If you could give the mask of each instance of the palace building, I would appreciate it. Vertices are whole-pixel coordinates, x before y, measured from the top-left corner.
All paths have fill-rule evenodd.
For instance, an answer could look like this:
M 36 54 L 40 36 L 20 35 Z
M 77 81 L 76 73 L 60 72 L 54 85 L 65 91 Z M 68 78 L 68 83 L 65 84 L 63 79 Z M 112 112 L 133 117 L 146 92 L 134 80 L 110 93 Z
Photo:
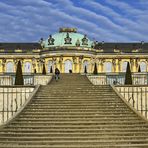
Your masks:
M 43 65 L 44 63 L 47 73 L 51 73 L 51 66 L 52 68 L 53 72 L 56 66 L 62 73 L 69 73 L 70 70 L 74 73 L 84 73 L 85 66 L 88 73 L 92 73 L 96 62 L 98 69 L 98 73 L 115 72 L 125 72 L 127 64 L 127 62 L 130 62 L 132 72 L 137 72 L 140 64 L 141 72 L 148 72 L 148 65 L 147 67 L 148 60 L 148 43 L 143 42 L 123 43 L 110 43 L 102 41 L 103 42 L 92 41 L 87 35 L 78 33 L 76 28 L 60 28 L 58 32 L 50 36 L 46 39 L 41 38 L 39 42 L 31 43 L 0 43 L 0 73 L 12 73 L 16 71 L 16 66 L 18 61 L 21 60 L 22 64 L 22 68 L 24 73 L 34 73 L 34 71 L 41 74 Z

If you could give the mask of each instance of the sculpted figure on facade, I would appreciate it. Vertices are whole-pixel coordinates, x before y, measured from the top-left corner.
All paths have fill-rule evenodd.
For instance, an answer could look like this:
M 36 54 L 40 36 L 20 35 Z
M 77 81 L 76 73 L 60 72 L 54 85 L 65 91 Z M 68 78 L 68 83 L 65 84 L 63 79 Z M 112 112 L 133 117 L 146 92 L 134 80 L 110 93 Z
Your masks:
M 51 37 L 53 36 L 51 35 L 49 35 L 48 41 L 48 45 L 54 45 L 54 43 L 55 39 Z
M 69 33 L 67 32 L 65 40 L 65 44 L 73 44 L 71 42 L 72 40 L 73 39 L 69 37 Z
M 116 59 L 112 59 L 112 63 L 114 71 L 115 72 L 116 72 L 116 68 L 117 64 L 116 62 L 117 60 Z
M 82 45 L 88 45 L 88 42 L 87 35 L 84 35 L 84 36 L 82 40 Z

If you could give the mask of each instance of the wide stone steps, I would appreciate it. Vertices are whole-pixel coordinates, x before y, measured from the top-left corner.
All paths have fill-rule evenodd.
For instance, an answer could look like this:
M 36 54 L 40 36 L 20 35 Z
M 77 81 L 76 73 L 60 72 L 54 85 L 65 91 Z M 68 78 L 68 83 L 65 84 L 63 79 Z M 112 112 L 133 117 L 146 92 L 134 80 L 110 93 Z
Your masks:
M 104 100 L 108 100 L 106 99 L 111 100 L 113 99 L 114 100 L 118 98 L 116 96 L 112 96 L 111 94 L 111 96 L 107 95 L 105 97 L 101 95 L 99 97 L 95 95 L 91 95 L 83 97 L 85 96 L 83 95 L 84 96 L 78 95 L 76 99 L 82 99 L 80 98 L 88 100 L 87 99 L 89 100 L 91 99 Z M 53 98 L 58 99 L 75 99 L 75 95 L 64 95 L 66 96 L 63 95 L 59 96 L 61 95 L 56 95 L 58 96 L 51 94 L 53 95 L 43 96 L 39 96 L 33 99 L 33 100 L 36 99 L 46 99 L 44 98 L 49 99 L 55 99 Z
M 102 118 L 100 116 L 100 118 L 101 119 L 97 119 L 98 117 L 91 118 L 87 118 L 84 117 L 83 120 L 85 119 L 86 120 L 87 119 L 89 121 L 89 119 L 91 120 L 90 121 L 95 121 L 96 120 L 99 124 L 99 121 L 105 121 L 103 122 L 107 121 L 106 122 L 111 120 L 112 121 L 128 121 L 129 119 L 133 120 L 134 123 L 136 120 L 140 121 L 139 120 L 135 118 L 130 116 L 127 117 L 125 116 L 119 119 L 116 117 L 114 117 L 110 116 L 112 117 L 108 117 L 104 118 L 106 117 Z M 42 117 L 35 118 L 31 118 L 33 119 L 31 120 L 36 119 L 42 120 L 43 118 L 47 119 L 51 121 L 51 120 L 54 121 L 62 121 L 62 119 L 63 118 L 65 117 L 65 120 L 63 120 L 64 122 L 66 120 L 67 121 L 73 121 L 71 120 L 76 121 L 77 117 L 72 117 L 68 116 L 70 117 L 61 116 L 61 117 L 54 117 L 53 120 L 45 117 L 40 118 Z M 28 120 L 25 118 L 29 118 L 30 117 L 24 117 L 24 119 Z M 23 117 L 20 117 L 21 120 Z
M 0 148 L 44 148 L 48 147 L 53 148 L 97 148 L 101 147 L 106 148 L 123 148 L 121 147 L 128 148 L 135 148 L 139 147 L 141 148 L 148 147 L 148 123 L 143 120 L 128 107 L 109 86 L 94 86 L 89 82 L 85 76 L 75 75 L 76 74 L 66 75 L 62 74 L 58 82 L 52 81 L 50 85 L 42 86 L 36 95 L 21 113 L 11 122 L 2 129 L 0 131 Z
M 98 148 L 103 148 L 101 147 L 107 148 L 105 147 L 114 148 L 128 148 L 126 147 L 131 148 L 135 148 L 136 146 L 136 148 L 140 146 L 140 148 L 147 148 L 147 144 L 125 144 L 127 143 L 123 144 L 102 144 L 104 145 L 100 144 L 102 145 L 95 144 L 91 145 L 93 144 L 83 144 L 82 146 L 82 142 L 81 144 L 65 145 L 67 144 L 54 145 L 50 145 L 50 148 L 64 148 L 68 146 L 68 148 L 95 148 L 93 147 Z M 40 145 L 29 144 L 29 146 L 22 144 L 17 145 L 16 143 L 15 145 L 9 144 L 5 145 L 5 148 L 49 148 L 49 146 L 43 143 L 44 144 Z M 3 144 L 2 147 L 0 146 L 2 148 L 4 148 Z
M 39 136 L 55 137 L 60 137 L 62 135 L 64 137 L 90 137 L 101 136 L 102 139 L 102 136 L 107 137 L 120 136 L 125 137 L 125 136 L 127 137 L 140 138 L 144 137 L 143 138 L 147 135 L 148 135 L 148 133 L 144 132 L 137 132 L 133 133 L 129 132 L 124 132 L 120 133 L 114 132 L 111 133 L 103 132 L 96 134 L 96 132 L 90 132 L 84 133 L 80 132 L 70 133 L 58 132 L 60 133 L 56 132 L 54 133 L 39 131 L 35 131 L 37 132 L 33 131 L 34 132 L 30 133 L 26 131 L 27 132 L 13 132 L 5 133 L 0 132 L 1 133 L 0 137 L 6 136 L 15 137 L 33 137 L 37 136 L 41 137 Z
M 85 103 L 104 103 L 102 102 L 107 103 L 115 103 L 113 104 L 118 103 L 122 103 L 122 104 L 124 103 L 116 98 L 112 99 L 114 98 L 106 99 L 108 98 L 104 99 L 100 99 L 102 98 L 96 100 L 95 97 L 94 99 L 90 99 L 94 97 L 87 98 L 82 98 L 78 99 L 80 98 L 75 99 L 74 97 L 67 97 L 67 99 L 58 97 L 54 98 L 56 97 L 51 97 L 49 98 L 44 98 L 40 99 L 40 98 L 33 99 L 33 103 L 35 102 L 44 103 L 44 102 L 51 103 L 57 103 L 57 101 L 60 105 L 60 101 L 62 103 L 68 103 L 66 104 L 70 103 L 72 105 L 74 103 L 80 103 L 78 102 Z M 97 107 L 97 104 L 96 105 Z
M 143 133 L 145 133 L 147 136 L 146 128 L 119 128 L 107 129 L 92 127 L 88 129 L 88 127 L 84 128 L 85 127 L 77 128 L 73 128 L 75 127 L 71 128 L 69 127 L 65 128 L 61 127 L 62 128 L 57 128 L 51 127 L 47 129 L 46 126 L 44 129 L 43 127 L 41 128 L 36 127 L 32 128 L 33 127 L 28 128 L 30 127 L 26 128 L 25 126 L 23 127 L 10 127 L 12 128 L 7 127 L 3 129 L 2 129 L 0 133 L 4 133 L 2 132 L 9 133 L 13 133 L 11 132 L 18 133 L 28 133 L 41 132 L 54 133 L 52 134 L 56 133 L 55 134 L 60 132 L 61 133 L 66 133 L 70 134 L 71 132 L 71 134 L 76 133 L 97 133 L 99 137 L 99 134 L 104 134 L 108 133 L 113 134 L 118 133 L 122 134 L 120 133 L 126 134 L 130 133 L 134 136 L 135 134 L 140 135 Z
M 92 109 L 89 108 L 85 109 L 87 108 L 79 109 L 79 110 L 76 108 L 72 108 L 72 110 L 71 110 L 68 108 L 58 108 L 60 109 L 54 108 L 52 107 L 51 109 L 50 107 L 46 108 L 43 107 L 41 108 L 42 107 L 38 108 L 29 107 L 27 108 L 23 111 L 24 114 L 30 112 L 30 113 L 33 112 L 31 113 L 39 112 L 37 113 L 41 112 L 40 113 L 42 112 L 48 115 L 51 113 L 60 113 L 61 111 L 61 114 L 65 113 L 65 114 L 69 113 L 67 114 L 75 114 L 79 115 L 79 113 L 83 114 L 84 115 L 88 113 L 89 114 L 93 113 L 93 115 L 98 114 L 96 113 L 100 114 L 98 113 L 102 114 L 100 113 L 106 113 L 110 111 L 113 111 L 109 113 L 112 114 L 115 112 L 115 113 L 119 111 L 119 114 L 126 113 L 124 112 L 128 111 L 128 108 L 123 108 L 123 110 L 119 108 L 114 109 L 114 111 L 111 107 L 108 111 L 107 109 L 104 110 L 100 108 L 92 108 L 94 109 L 90 108 Z
M 52 118 L 47 118 L 43 117 L 45 118 L 41 117 L 43 118 L 39 117 L 37 118 L 33 118 L 25 117 L 27 118 L 23 117 L 21 117 L 18 119 L 15 120 L 20 122 L 21 121 L 25 122 L 25 121 L 30 123 L 31 122 L 41 122 L 41 124 L 43 120 L 45 124 L 47 122 L 49 123 L 53 121 L 59 121 L 57 122 L 61 121 L 59 122 L 70 121 L 77 121 L 86 120 L 90 121 L 88 120 L 99 121 L 96 123 L 104 123 L 104 125 L 106 121 L 104 120 L 99 120 L 98 117 L 86 117 L 82 118 L 78 117 L 74 118 L 73 117 L 65 118 L 66 119 L 56 117 L 54 118 L 50 117 Z M 134 123 L 133 122 L 133 121 L 126 120 L 120 119 L 114 121 L 110 120 L 109 119 L 108 124 L 109 124 L 114 122 L 116 125 L 117 121 L 120 125 L 120 123 L 130 123 L 132 122 L 133 124 L 137 123 L 146 123 L 144 122 L 139 119 L 140 120 L 136 119 L 133 118 L 132 120 L 134 120 Z
M 42 135 L 41 137 L 31 136 L 32 137 L 24 136 L 17 136 L 9 137 L 9 141 L 6 142 L 10 143 L 9 142 L 11 143 L 13 140 L 13 142 L 18 141 L 16 142 L 21 141 L 19 142 L 23 141 L 27 141 L 25 142 L 32 141 L 36 141 L 34 140 L 41 141 L 53 141 L 51 142 L 58 141 L 74 141 L 72 140 L 78 141 L 85 140 L 83 141 L 88 140 L 98 141 L 101 140 L 114 140 L 115 138 L 120 141 L 121 140 L 139 140 L 144 141 L 142 140 L 146 137 L 144 136 L 126 136 L 128 137 L 120 136 L 114 136 L 116 137 L 109 136 L 105 136 L 97 138 L 96 134 L 95 136 L 90 135 L 92 136 L 84 136 L 84 134 L 82 138 L 81 136 L 71 137 L 67 136 L 66 138 L 64 135 L 64 137 L 61 135 L 58 136 L 60 137 L 56 136 L 55 137 L 53 136 L 51 137 L 47 135 Z M 1 138 L 0 142 L 0 143 L 4 143 L 1 140 L 7 140 L 8 137 L 2 136 L 4 137 L 0 137 Z M 147 142 L 147 139 L 146 140 Z
M 88 122 L 90 123 L 73 123 L 75 122 L 63 123 L 65 124 L 64 126 L 62 122 L 60 125 L 60 123 L 56 123 L 52 122 L 54 123 L 41 124 L 43 125 L 37 124 L 32 124 L 34 123 L 28 124 L 26 122 L 26 125 L 19 123 L 21 124 L 17 124 L 13 123 L 15 124 L 12 123 L 9 127 L 6 128 L 15 128 L 17 125 L 17 128 L 24 128 L 28 129 L 26 128 L 34 129 L 38 128 L 43 129 L 48 129 L 46 128 L 51 129 L 49 128 L 58 129 L 63 129 L 61 128 L 70 129 L 80 129 L 84 127 L 84 125 L 86 130 L 86 128 L 93 129 L 98 129 L 96 128 L 103 129 L 105 131 L 109 129 L 110 128 L 112 128 L 112 130 L 122 129 L 126 129 L 130 130 L 132 127 L 132 129 L 141 131 L 141 127 L 146 132 L 148 132 L 148 128 L 147 125 L 140 124 L 126 125 L 122 124 L 124 125 L 105 125 L 94 123 Z
M 33 107 L 33 105 L 46 106 L 44 107 L 49 106 L 62 106 L 60 107 L 65 106 L 70 106 L 68 107 L 74 106 L 78 106 L 76 107 L 81 106 L 86 106 L 84 107 L 89 106 L 95 106 L 95 108 L 97 104 L 99 108 L 101 106 L 102 107 L 111 106 L 109 107 L 113 106 L 117 106 L 124 107 L 125 105 L 121 102 L 103 102 L 105 103 L 101 102 L 102 103 L 98 102 L 79 102 L 81 101 L 77 102 L 62 102 L 62 100 L 59 104 L 59 102 L 52 102 L 54 103 L 50 102 L 41 102 L 36 101 L 31 104 Z
M 14 124 L 19 124 L 17 125 L 23 124 L 27 124 L 25 125 L 30 124 L 37 124 L 41 125 L 41 124 L 45 125 L 43 124 L 47 124 L 49 125 L 53 123 L 56 124 L 60 124 L 58 123 L 62 124 L 66 124 L 65 125 L 70 123 L 70 124 L 75 122 L 76 123 L 78 122 L 76 121 L 80 121 L 75 119 L 71 120 L 65 120 L 67 121 L 63 120 L 57 120 L 59 119 L 54 120 L 50 121 L 52 120 L 36 120 L 30 119 L 29 121 L 23 120 L 19 119 L 21 120 L 16 120 L 16 122 L 11 123 Z M 134 123 L 125 121 L 126 120 L 120 121 L 121 120 L 117 121 L 108 121 L 108 125 L 128 125 L 130 124 L 143 126 L 144 125 L 145 127 L 145 123 L 143 122 L 138 121 L 134 121 Z M 106 121 L 103 121 L 105 122 L 95 119 L 97 120 L 93 119 L 88 119 L 89 124 L 91 120 L 91 122 L 96 122 L 101 125 L 104 124 L 102 125 L 106 124 Z M 20 122 L 22 123 L 17 123 Z M 81 123 L 83 123 L 82 121 Z
M 22 140 L 18 140 L 18 141 L 14 140 L 10 141 L 10 138 L 8 142 L 7 140 L 7 144 L 23 144 L 27 145 L 28 143 L 28 146 L 33 145 L 37 145 L 41 144 L 45 143 L 44 144 L 49 146 L 52 145 L 52 146 L 55 145 L 66 145 L 67 143 L 67 147 L 69 145 L 76 145 L 77 142 L 80 145 L 85 145 L 83 144 L 88 145 L 86 144 L 93 145 L 101 145 L 105 144 L 106 146 L 106 141 L 108 145 L 111 144 L 137 144 L 141 143 L 144 144 L 148 144 L 148 140 L 144 138 L 137 141 L 137 139 L 126 139 L 128 140 L 120 139 L 115 140 L 111 139 L 103 140 L 101 138 L 96 140 L 92 139 L 88 140 L 89 139 L 83 140 L 79 139 L 71 140 L 53 140 L 49 138 L 50 139 L 40 141 L 36 140 L 30 140 L 26 139 L 25 141 L 25 139 L 21 141 Z M 0 140 L 0 144 L 1 144 L 4 142 Z

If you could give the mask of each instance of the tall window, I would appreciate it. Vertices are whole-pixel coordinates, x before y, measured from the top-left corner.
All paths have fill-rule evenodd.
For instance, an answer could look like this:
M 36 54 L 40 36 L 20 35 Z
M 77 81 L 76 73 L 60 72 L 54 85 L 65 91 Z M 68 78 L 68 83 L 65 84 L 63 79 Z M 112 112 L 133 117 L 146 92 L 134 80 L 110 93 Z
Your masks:
M 89 64 L 87 60 L 86 59 L 83 63 L 83 73 L 85 70 L 85 66 L 88 73 L 89 68 Z
M 13 62 L 8 62 L 6 65 L 6 72 L 10 73 L 13 72 L 14 72 L 14 66 Z
M 69 73 L 71 69 L 72 72 L 72 61 L 71 60 L 67 60 L 64 62 L 65 66 L 65 73 Z
M 140 62 L 141 73 L 142 72 L 146 72 L 147 70 L 147 66 L 145 62 Z
M 50 59 L 48 62 L 48 72 L 49 74 L 51 70 L 51 66 L 53 71 L 53 63 Z
M 122 72 L 126 72 L 127 64 L 127 62 L 126 61 L 122 63 Z
M 24 72 L 27 73 L 31 73 L 31 62 L 25 62 L 24 67 Z
M 104 72 L 112 72 L 112 63 L 110 62 L 105 62 L 104 65 Z

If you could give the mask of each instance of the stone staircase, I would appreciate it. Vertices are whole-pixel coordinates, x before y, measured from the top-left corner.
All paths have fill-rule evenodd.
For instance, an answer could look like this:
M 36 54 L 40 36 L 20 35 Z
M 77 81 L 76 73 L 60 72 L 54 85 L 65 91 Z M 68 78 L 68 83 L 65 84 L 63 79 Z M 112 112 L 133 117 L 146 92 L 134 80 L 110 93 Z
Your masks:
M 148 148 L 148 123 L 147 123 L 131 110 L 129 108 L 117 95 L 110 86 L 94 86 L 88 81 L 87 77 L 76 74 L 63 74 L 58 82 L 53 79 L 50 85 L 42 86 L 30 103 L 21 113 L 21 114 L 3 128 L 0 129 L 0 148 L 97 148 L 102 147 L 106 148 L 110 147 L 115 148 L 115 147 L 134 148 Z

